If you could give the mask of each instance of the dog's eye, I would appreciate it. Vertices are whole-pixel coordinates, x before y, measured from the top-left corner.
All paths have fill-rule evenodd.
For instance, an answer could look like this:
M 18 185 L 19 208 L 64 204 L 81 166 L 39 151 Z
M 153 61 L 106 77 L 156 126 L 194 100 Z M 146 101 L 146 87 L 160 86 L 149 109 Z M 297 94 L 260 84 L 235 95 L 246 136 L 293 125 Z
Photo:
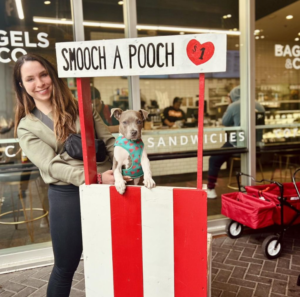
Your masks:
M 127 123 L 127 121 L 123 121 L 123 124 L 126 125 Z
M 137 124 L 139 124 L 139 125 L 143 123 L 141 122 L 143 121 L 137 120 Z

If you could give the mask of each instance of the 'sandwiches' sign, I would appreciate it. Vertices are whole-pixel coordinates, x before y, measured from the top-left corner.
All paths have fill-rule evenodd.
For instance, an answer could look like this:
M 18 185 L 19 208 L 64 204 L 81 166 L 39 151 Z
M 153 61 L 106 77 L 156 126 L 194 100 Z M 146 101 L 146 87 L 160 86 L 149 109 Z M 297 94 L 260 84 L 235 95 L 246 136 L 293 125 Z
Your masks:
M 227 47 L 225 34 L 194 34 L 192 35 L 185 35 L 158 37 L 152 37 L 125 39 L 120 39 L 93 41 L 56 43 L 57 66 L 59 77 L 90 77 L 113 76 L 153 75 L 168 74 L 219 72 L 226 72 L 226 53 Z

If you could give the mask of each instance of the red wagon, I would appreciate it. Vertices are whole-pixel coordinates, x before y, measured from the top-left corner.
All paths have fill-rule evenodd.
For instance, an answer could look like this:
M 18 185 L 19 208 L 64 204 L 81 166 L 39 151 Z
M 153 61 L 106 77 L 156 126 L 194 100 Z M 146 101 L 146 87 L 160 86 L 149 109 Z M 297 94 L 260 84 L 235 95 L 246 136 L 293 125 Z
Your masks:
M 242 175 L 249 176 L 242 173 L 237 173 L 237 178 L 240 192 L 229 193 L 222 195 L 222 208 L 221 213 L 231 219 L 227 227 L 227 233 L 229 237 L 234 238 L 241 236 L 244 226 L 254 229 L 258 229 L 274 225 L 280 226 L 276 233 L 267 237 L 262 244 L 262 248 L 265 255 L 268 259 L 273 259 L 278 258 L 282 250 L 284 233 L 290 226 L 300 223 L 300 196 L 299 192 L 300 182 L 295 183 L 295 176 L 300 168 L 294 172 L 292 183 L 279 183 L 275 181 L 265 180 L 255 182 L 271 182 L 268 184 L 240 187 L 239 177 Z M 246 191 L 241 191 L 242 187 Z

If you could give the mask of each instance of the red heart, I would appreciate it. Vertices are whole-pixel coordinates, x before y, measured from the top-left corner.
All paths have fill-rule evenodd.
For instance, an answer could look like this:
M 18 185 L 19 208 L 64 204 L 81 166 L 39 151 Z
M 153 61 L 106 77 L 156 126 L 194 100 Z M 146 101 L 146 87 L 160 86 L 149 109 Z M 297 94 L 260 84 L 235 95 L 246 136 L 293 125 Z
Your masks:
M 133 171 L 131 171 L 131 173 L 133 176 L 135 172 Z
M 141 166 L 141 164 L 137 164 L 140 166 Z
M 129 171 L 125 171 L 126 175 L 128 172 Z
M 116 141 L 117 144 L 119 141 Z
M 134 157 L 134 154 L 132 154 L 132 157 Z
M 139 148 L 137 147 L 135 147 L 136 152 Z
M 126 137 L 122 136 L 122 140 L 123 139 Z
M 137 144 L 141 143 L 140 142 L 140 140 L 136 141 Z
M 138 159 L 137 159 L 133 162 L 138 163 Z
M 186 49 L 188 57 L 195 65 L 199 65 L 205 63 L 212 58 L 213 55 L 215 50 L 214 44 L 211 42 L 207 42 L 201 45 L 196 39 L 193 39 L 189 41 L 189 42 Z
M 136 167 L 135 164 L 132 168 L 133 169 L 137 168 Z
M 130 152 L 133 152 L 135 150 L 133 149 L 129 149 Z
M 140 147 L 143 148 L 142 144 Z
M 133 146 L 133 143 L 130 143 L 130 146 Z
M 124 142 L 127 146 L 128 141 L 124 141 Z
M 137 172 L 141 171 L 139 170 L 141 169 L 137 169 Z

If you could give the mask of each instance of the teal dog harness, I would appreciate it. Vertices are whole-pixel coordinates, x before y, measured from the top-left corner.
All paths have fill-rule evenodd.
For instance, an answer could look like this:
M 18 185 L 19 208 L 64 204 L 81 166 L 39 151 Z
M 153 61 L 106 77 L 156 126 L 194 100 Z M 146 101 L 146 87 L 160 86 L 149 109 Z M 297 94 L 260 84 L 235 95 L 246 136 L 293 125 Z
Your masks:
M 129 176 L 132 178 L 138 178 L 144 175 L 141 165 L 141 159 L 143 151 L 144 145 L 143 141 L 141 139 L 133 140 L 126 139 L 124 136 L 120 135 L 116 140 L 114 146 L 118 146 L 123 148 L 128 152 L 130 157 L 132 161 L 132 164 L 130 168 L 126 169 L 122 169 L 122 175 L 125 176 Z

